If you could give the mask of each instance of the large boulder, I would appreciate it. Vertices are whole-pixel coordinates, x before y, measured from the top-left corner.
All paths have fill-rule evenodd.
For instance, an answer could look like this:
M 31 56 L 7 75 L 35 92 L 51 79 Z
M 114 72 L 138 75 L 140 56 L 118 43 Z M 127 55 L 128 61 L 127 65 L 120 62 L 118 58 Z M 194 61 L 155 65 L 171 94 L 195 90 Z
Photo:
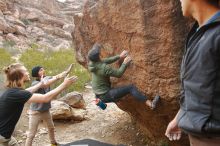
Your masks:
M 7 39 L 5 40 L 11 41 L 17 44 L 20 40 L 17 38 L 19 37 L 17 37 L 13 34 L 12 33 L 8 33 L 5 38 Z
M 6 0 L 0 0 L 0 10 L 2 11 L 6 11 L 7 9 L 7 5 L 5 1 Z
M 5 15 L 5 20 L 14 25 L 17 25 L 22 27 L 26 27 L 24 23 L 14 16 L 12 15 Z
M 20 18 L 22 19 L 26 19 L 32 21 L 39 21 L 41 17 L 42 19 L 44 16 L 44 15 L 40 10 L 33 8 L 23 8 L 19 11 L 21 11 Z
M 8 27 L 9 29 L 9 26 L 3 16 L 4 15 L 0 15 L 0 31 L 6 31 L 7 29 Z
M 25 28 L 17 25 L 15 26 L 16 32 L 14 32 L 18 35 L 25 36 L 27 35 L 26 30 Z
M 60 101 L 55 100 L 51 102 L 51 107 L 50 111 L 54 120 L 84 120 L 86 115 L 87 114 L 85 110 L 81 109 L 79 109 L 71 108 L 68 104 L 64 103 L 66 102 Z
M 59 10 L 59 5 L 58 5 L 56 0 L 30 0 L 32 1 L 28 0 L 13 0 L 15 4 L 16 3 L 17 3 L 26 7 L 33 7 L 39 9 L 40 9 L 45 13 L 52 15 L 59 13 L 60 9 Z
M 133 60 L 133 61 L 121 79 L 114 79 L 114 87 L 131 83 L 137 86 L 139 90 L 146 94 L 151 100 L 156 94 L 160 94 L 162 101 L 157 109 L 153 111 L 147 108 L 144 103 L 137 102 L 130 96 L 120 102 L 120 108 L 129 113 L 149 138 L 155 141 L 167 140 L 164 135 L 166 127 L 170 120 L 173 119 L 178 110 L 178 100 L 180 89 L 179 73 L 181 58 L 184 46 L 185 37 L 189 27 L 188 24 L 182 15 L 179 1 L 173 0 L 126 0 L 88 0 L 84 8 L 83 15 L 75 16 L 75 29 L 72 34 L 76 52 L 76 57 L 79 62 L 87 68 L 87 54 L 89 50 L 95 42 L 103 43 L 103 56 L 109 56 L 119 54 L 124 49 L 128 50 Z M 186 137 L 181 140 L 182 141 L 169 143 L 171 145 L 181 146 L 189 145 Z
M 63 101 L 69 105 L 74 108 L 78 108 L 85 109 L 86 107 L 85 100 L 83 99 L 83 95 L 80 93 L 75 91 L 67 94 L 63 97 L 58 100 Z
M 26 19 L 32 21 L 38 21 L 41 23 L 39 24 L 44 24 L 53 26 L 57 26 L 62 28 L 65 24 L 66 22 L 61 18 L 55 17 L 48 14 L 42 12 L 42 9 L 39 10 L 35 8 L 21 8 L 20 12 L 21 10 L 20 18 L 24 20 Z
M 71 34 L 70 33 L 65 31 L 60 28 L 56 27 L 51 28 L 49 27 L 42 27 L 43 30 L 49 34 L 55 35 L 60 37 L 63 38 L 68 39 L 66 40 L 71 40 L 72 38 Z
M 31 26 L 27 27 L 26 31 L 27 29 L 27 33 L 28 33 L 35 37 L 40 37 L 45 36 L 48 34 L 44 34 L 46 33 L 40 28 L 34 26 Z

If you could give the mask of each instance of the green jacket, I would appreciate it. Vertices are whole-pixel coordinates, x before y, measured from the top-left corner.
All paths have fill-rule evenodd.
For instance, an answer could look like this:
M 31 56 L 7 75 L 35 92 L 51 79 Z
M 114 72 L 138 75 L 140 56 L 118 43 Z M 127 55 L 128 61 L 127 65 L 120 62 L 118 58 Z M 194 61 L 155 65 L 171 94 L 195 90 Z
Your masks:
M 90 61 L 88 69 L 92 74 L 92 84 L 93 92 L 98 95 L 106 93 L 111 89 L 111 86 L 110 77 L 115 77 L 120 78 L 123 74 L 125 71 L 127 67 L 127 65 L 122 63 L 122 64 L 119 69 L 113 69 L 111 66 L 107 65 L 113 63 L 118 60 L 119 60 L 120 56 L 118 55 L 116 56 L 115 56 L 101 60 L 100 62 L 91 62 Z

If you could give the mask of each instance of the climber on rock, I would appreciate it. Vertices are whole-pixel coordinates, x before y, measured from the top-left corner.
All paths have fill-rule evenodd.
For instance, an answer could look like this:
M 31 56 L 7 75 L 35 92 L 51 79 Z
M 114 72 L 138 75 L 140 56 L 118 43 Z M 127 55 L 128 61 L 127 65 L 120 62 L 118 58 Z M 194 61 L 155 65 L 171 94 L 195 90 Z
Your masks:
M 120 78 L 124 73 L 126 69 L 131 61 L 131 57 L 129 56 L 127 51 L 123 51 L 120 55 L 118 55 L 108 58 L 102 59 L 100 58 L 100 54 L 102 46 L 101 45 L 96 43 L 88 53 L 89 65 L 88 67 L 90 72 L 92 73 L 92 88 L 94 93 L 95 93 L 97 101 L 97 105 L 103 109 L 107 108 L 105 103 L 116 102 L 120 100 L 123 97 L 129 94 L 130 94 L 134 97 L 139 101 L 143 101 L 146 105 L 152 109 L 155 109 L 157 104 L 160 99 L 160 97 L 158 94 L 153 100 L 153 101 L 149 100 L 146 96 L 139 92 L 136 86 L 132 85 L 132 84 L 120 87 L 112 88 L 111 86 L 110 77 L 115 77 Z M 120 69 L 115 69 L 108 65 L 115 62 L 119 60 L 120 59 L 124 60 L 123 61 L 123 62 L 119 68 Z

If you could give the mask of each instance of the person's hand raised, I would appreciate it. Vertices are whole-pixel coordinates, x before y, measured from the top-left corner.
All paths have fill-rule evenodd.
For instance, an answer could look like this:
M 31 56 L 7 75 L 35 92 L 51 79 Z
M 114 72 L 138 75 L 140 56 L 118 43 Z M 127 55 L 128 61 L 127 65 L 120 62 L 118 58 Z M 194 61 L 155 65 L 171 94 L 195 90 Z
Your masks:
M 60 79 L 65 77 L 66 75 L 67 77 L 67 71 L 63 71 L 62 73 L 58 74 L 54 77 L 56 77 L 56 79 Z
M 67 87 L 76 82 L 78 78 L 77 76 L 73 76 L 69 77 L 69 75 L 67 75 L 64 80 L 63 82 Z
M 74 64 L 72 63 L 68 68 L 66 71 L 66 75 L 70 73 L 72 69 Z
M 66 77 L 71 71 L 73 67 L 73 64 L 71 64 L 68 68 L 68 69 L 57 75 L 56 76 L 57 79 L 60 79 Z

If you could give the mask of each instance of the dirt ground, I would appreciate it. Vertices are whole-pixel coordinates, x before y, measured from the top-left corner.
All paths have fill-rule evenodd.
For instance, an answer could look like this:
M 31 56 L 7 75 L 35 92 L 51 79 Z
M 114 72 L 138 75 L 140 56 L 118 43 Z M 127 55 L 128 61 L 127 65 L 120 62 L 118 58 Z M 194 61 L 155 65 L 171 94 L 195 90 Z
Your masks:
M 55 121 L 56 138 L 59 143 L 64 144 L 78 140 L 85 139 L 93 139 L 112 144 L 123 144 L 127 146 L 144 146 L 146 142 L 145 138 L 141 132 L 135 128 L 134 123 L 128 114 L 121 110 L 114 104 L 108 104 L 107 109 L 103 111 L 96 106 L 93 101 L 94 99 L 94 95 L 90 89 L 86 89 L 83 93 L 84 98 L 87 104 L 87 115 L 86 120 L 81 122 L 69 121 Z M 14 135 L 18 139 L 21 146 L 23 146 L 25 142 L 28 125 L 28 115 L 27 117 L 28 104 L 26 104 L 21 118 L 16 128 Z M 38 132 L 34 140 L 33 146 L 49 146 L 50 143 L 48 138 L 47 129 L 45 129 L 42 122 L 38 129 Z

